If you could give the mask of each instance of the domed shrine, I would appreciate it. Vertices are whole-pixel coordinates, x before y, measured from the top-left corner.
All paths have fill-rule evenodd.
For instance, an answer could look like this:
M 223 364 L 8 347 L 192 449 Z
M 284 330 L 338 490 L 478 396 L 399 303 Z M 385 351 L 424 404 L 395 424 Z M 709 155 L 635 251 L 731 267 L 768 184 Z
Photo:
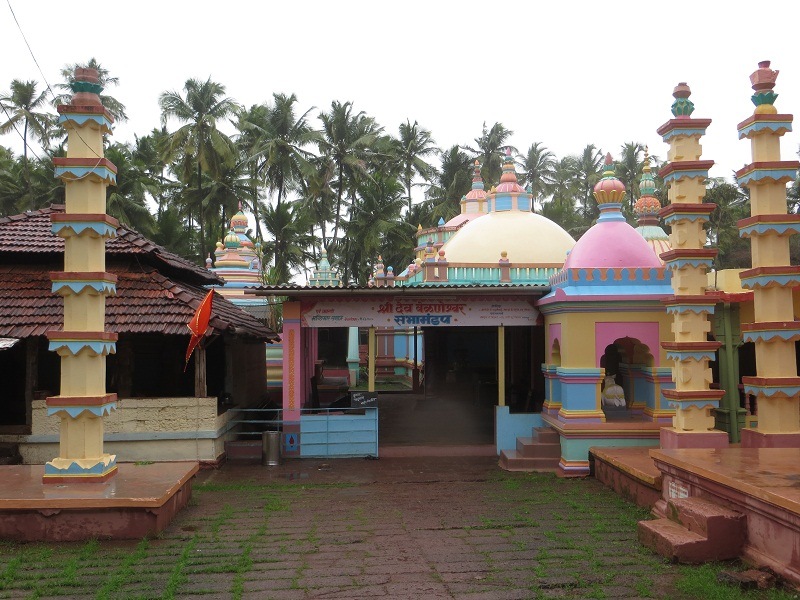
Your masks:
M 565 230 L 551 220 L 532 212 L 533 200 L 532 194 L 519 185 L 511 152 L 507 149 L 499 184 L 486 193 L 480 172 L 480 165 L 475 162 L 472 189 L 461 201 L 462 213 L 446 223 L 441 219 L 437 227 L 429 229 L 417 229 L 416 261 L 394 278 L 394 285 L 414 286 L 441 283 L 459 284 L 468 283 L 506 283 L 537 285 L 546 285 L 549 277 L 559 269 L 576 242 Z M 376 276 L 376 283 L 381 286 L 381 278 Z
M 537 306 L 544 316 L 546 397 L 543 420 L 560 434 L 562 450 L 559 471 L 564 474 L 588 474 L 588 446 L 621 445 L 653 445 L 658 438 L 660 427 L 671 419 L 672 412 L 666 405 L 660 390 L 673 386 L 670 367 L 659 340 L 671 339 L 670 319 L 660 300 L 672 294 L 670 276 L 649 244 L 625 219 L 621 212 L 625 187 L 614 175 L 614 167 L 610 154 L 606 157 L 604 174 L 593 190 L 601 214 L 598 220 L 576 243 L 560 271 L 550 279 L 552 291 L 537 302 Z M 606 429 L 621 421 L 640 423 L 628 432 L 609 435 Z
M 217 242 L 213 261 L 210 255 L 206 260 L 206 267 L 224 279 L 225 285 L 215 290 L 230 301 L 246 310 L 258 318 L 264 318 L 265 300 L 252 295 L 245 295 L 245 289 L 258 287 L 262 284 L 261 271 L 260 244 L 254 243 L 247 234 L 249 222 L 240 202 L 238 211 L 230 220 L 230 229 L 223 239 Z

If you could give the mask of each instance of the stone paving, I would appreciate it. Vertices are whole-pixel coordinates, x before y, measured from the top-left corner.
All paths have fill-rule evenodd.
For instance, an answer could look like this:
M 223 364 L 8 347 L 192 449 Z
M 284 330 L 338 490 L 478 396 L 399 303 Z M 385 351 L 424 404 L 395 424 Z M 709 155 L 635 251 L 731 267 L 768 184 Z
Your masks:
M 0 598 L 271 598 L 279 600 L 314 598 L 460 598 L 473 600 L 527 598 L 669 598 L 678 571 L 637 544 L 635 523 L 648 515 L 620 499 L 594 480 L 563 480 L 544 474 L 507 473 L 498 469 L 495 457 L 443 457 L 429 458 L 348 459 L 332 461 L 294 460 L 277 467 L 227 464 L 219 470 L 200 472 L 191 504 L 159 538 L 121 543 L 94 541 L 77 544 L 0 545 Z

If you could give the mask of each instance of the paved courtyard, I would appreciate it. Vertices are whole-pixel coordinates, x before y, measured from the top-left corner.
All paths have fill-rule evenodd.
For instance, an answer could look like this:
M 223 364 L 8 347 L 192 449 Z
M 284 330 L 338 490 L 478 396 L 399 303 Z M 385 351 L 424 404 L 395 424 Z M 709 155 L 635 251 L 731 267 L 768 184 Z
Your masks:
M 270 598 L 288 600 L 307 598 L 455 598 L 472 599 L 551 598 L 676 598 L 673 587 L 681 568 L 666 563 L 636 543 L 636 522 L 648 514 L 620 499 L 594 480 L 560 480 L 553 476 L 502 472 L 493 457 L 440 457 L 288 461 L 280 467 L 228 464 L 218 470 L 200 472 L 191 504 L 157 539 L 126 542 L 91 541 L 73 544 L 0 544 L 0 598 Z

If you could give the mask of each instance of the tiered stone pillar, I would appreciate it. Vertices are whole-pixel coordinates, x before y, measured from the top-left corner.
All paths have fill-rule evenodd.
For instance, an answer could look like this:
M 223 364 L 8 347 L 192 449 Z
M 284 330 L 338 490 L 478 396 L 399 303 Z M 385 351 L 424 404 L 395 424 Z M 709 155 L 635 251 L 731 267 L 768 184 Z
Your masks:
M 686 83 L 679 83 L 673 93 L 675 100 L 672 106 L 673 118 L 659 128 L 658 132 L 669 145 L 668 164 L 658 173 L 669 187 L 668 196 L 670 203 L 659 213 L 672 228 L 670 239 L 672 249 L 660 256 L 671 273 L 674 296 L 665 301 L 668 313 L 673 315 L 674 342 L 661 342 L 668 359 L 673 361 L 673 379 L 676 388 L 661 390 L 665 397 L 676 410 L 672 426 L 661 429 L 661 444 L 662 448 L 722 447 L 728 444 L 727 433 L 714 430 L 713 411 L 725 391 L 708 388 L 712 378 L 709 363 L 720 343 L 707 341 L 710 325 L 709 316 L 713 315 L 716 299 L 705 295 L 707 272 L 712 266 L 717 250 L 705 248 L 706 236 L 703 226 L 716 205 L 704 202 L 706 180 L 713 161 L 701 160 L 702 150 L 700 140 L 712 120 L 690 117 L 695 107 L 689 99 L 691 92 Z
M 752 268 L 741 273 L 742 287 L 754 291 L 754 323 L 742 325 L 743 339 L 755 343 L 757 376 L 742 378 L 745 392 L 756 396 L 758 411 L 758 430 L 742 429 L 742 443 L 743 447 L 800 447 L 800 380 L 797 376 L 795 342 L 800 339 L 800 322 L 794 320 L 792 288 L 800 284 L 800 266 L 790 266 L 789 237 L 800 232 L 800 215 L 787 214 L 786 184 L 794 179 L 799 162 L 780 160 L 780 137 L 791 130 L 792 114 L 778 114 L 774 104 L 777 95 L 772 91 L 779 71 L 770 70 L 770 61 L 763 61 L 750 77 L 754 93 L 752 100 L 756 107 L 754 114 L 738 125 L 739 138 L 750 138 L 753 162 L 736 173 L 739 184 L 750 188 L 751 217 L 739 221 L 740 236 L 751 238 Z
M 103 135 L 111 133 L 112 118 L 100 101 L 98 94 L 102 91 L 96 69 L 80 69 L 75 70 L 75 81 L 71 86 L 74 94 L 70 104 L 59 106 L 60 122 L 68 132 L 67 158 L 54 158 L 55 174 L 65 182 L 66 212 L 52 215 L 52 232 L 64 239 L 64 272 L 51 273 L 52 291 L 64 297 L 64 330 L 47 332 L 50 350 L 57 352 L 61 358 L 60 396 L 46 398 L 48 415 L 58 415 L 60 419 L 60 456 L 45 464 L 44 483 L 105 481 L 116 473 L 116 457 L 103 452 L 103 416 L 116 408 L 116 394 L 106 394 L 106 355 L 115 352 L 116 334 L 105 332 L 105 297 L 116 293 L 116 277 L 105 271 L 105 240 L 116 235 L 117 221 L 106 214 L 106 187 L 116 183 L 116 167 L 103 156 Z

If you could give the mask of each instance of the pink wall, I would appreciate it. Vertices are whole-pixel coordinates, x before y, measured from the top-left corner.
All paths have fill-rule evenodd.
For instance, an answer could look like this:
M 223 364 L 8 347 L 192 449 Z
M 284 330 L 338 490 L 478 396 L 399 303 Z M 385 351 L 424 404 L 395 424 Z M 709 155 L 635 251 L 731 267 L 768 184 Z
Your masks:
M 600 368 L 600 361 L 606 347 L 623 338 L 633 338 L 647 346 L 654 359 L 654 366 L 659 367 L 659 354 L 660 343 L 658 322 L 597 322 L 595 326 L 596 360 L 596 367 Z

